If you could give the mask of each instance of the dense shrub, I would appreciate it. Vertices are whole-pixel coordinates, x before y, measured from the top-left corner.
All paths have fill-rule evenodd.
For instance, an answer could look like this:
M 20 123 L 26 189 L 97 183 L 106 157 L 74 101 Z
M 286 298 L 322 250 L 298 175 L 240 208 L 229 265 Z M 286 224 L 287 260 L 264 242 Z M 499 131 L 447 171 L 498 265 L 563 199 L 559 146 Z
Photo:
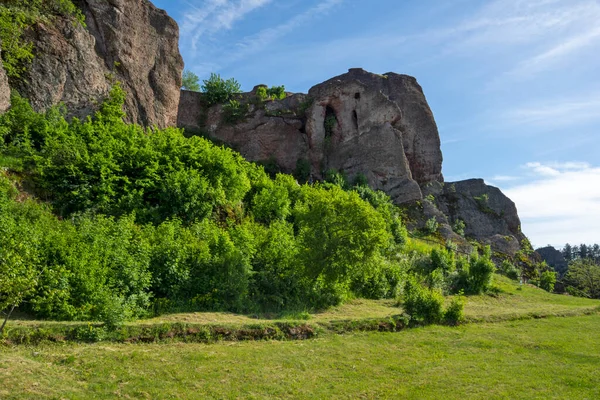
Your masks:
M 540 277 L 540 287 L 545 290 L 549 292 L 553 292 L 554 291 L 554 287 L 556 283 L 556 272 L 547 270 L 547 271 L 542 272 L 541 276 Z
M 513 280 L 519 280 L 521 275 L 521 274 L 520 270 L 509 261 L 508 260 L 504 260 L 501 265 L 501 271 L 504 275 Z
M 233 99 L 233 95 L 241 92 L 241 85 L 233 78 L 225 80 L 219 74 L 211 73 L 209 79 L 203 81 L 201 88 L 201 90 L 204 94 L 204 98 L 209 106 L 212 105 L 226 102 Z
M 450 303 L 446 309 L 444 313 L 444 322 L 450 325 L 457 325 L 465 320 L 464 306 L 465 302 L 464 298 L 460 292 L 459 294 L 453 297 Z
M 482 256 L 475 252 L 470 256 L 468 260 L 462 257 L 457 262 L 457 273 L 454 278 L 453 289 L 455 293 L 462 291 L 466 294 L 480 294 L 485 292 L 490 288 L 495 270 L 495 266 L 491 258 L 491 250 L 489 246 L 485 246 Z
M 240 155 L 197 137 L 185 138 L 179 129 L 148 130 L 123 123 L 124 92 L 117 85 L 92 119 L 65 121 L 64 110 L 55 107 L 42 115 L 34 112 L 26 101 L 15 96 L 11 110 L 0 117 L 1 153 L 24 160 L 22 175 L 37 196 L 50 202 L 45 206 L 33 200 L 23 200 L 7 174 L 0 179 L 0 231 L 0 256 L 3 260 L 2 288 L 19 288 L 21 308 L 38 317 L 69 320 L 103 320 L 110 328 L 150 312 L 205 310 L 256 311 L 308 310 L 329 307 L 351 297 L 394 298 L 401 292 L 410 260 L 401 255 L 408 237 L 399 212 L 388 196 L 363 185 L 349 188 L 342 174 L 334 174 L 333 183 L 300 186 L 292 176 L 279 174 L 270 179 L 263 168 L 242 159 Z M 444 273 L 452 269 L 449 254 L 434 255 L 435 270 Z M 430 302 L 440 300 L 434 293 L 424 299 Z
M 418 323 L 438 323 L 442 321 L 444 316 L 443 303 L 444 305 L 444 299 L 442 295 L 438 290 L 426 288 L 419 284 L 415 277 L 410 277 L 405 284 L 403 298 L 403 307 L 405 312 L 411 317 L 411 321 Z

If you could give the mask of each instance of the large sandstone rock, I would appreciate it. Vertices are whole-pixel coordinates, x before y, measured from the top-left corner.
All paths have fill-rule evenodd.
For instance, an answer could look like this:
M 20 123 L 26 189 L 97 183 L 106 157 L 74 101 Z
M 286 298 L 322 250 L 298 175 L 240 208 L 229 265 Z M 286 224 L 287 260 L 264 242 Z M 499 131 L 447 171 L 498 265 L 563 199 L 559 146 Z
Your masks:
M 70 115 L 81 117 L 90 114 L 107 94 L 114 82 L 121 81 L 127 93 L 125 105 L 129 120 L 144 125 L 155 125 L 162 127 L 175 125 L 176 121 L 183 64 L 178 48 L 178 25 L 163 11 L 158 9 L 147 0 L 84 0 L 79 3 L 86 17 L 87 29 L 67 19 L 60 19 L 52 24 L 38 24 L 31 34 L 35 45 L 35 58 L 23 83 L 18 88 L 22 95 L 28 98 L 36 110 L 44 110 L 60 102 L 65 103 Z
M 1 57 L 0 60 L 0 113 L 5 112 L 10 106 L 10 89 L 8 79 L 5 71 L 2 65 Z M 1 41 L 0 43 L 0 56 L 1 54 Z
M 414 78 L 390 73 L 385 76 L 373 74 L 360 69 L 352 69 L 347 73 L 310 88 L 308 95 L 296 94 L 279 101 L 271 101 L 256 105 L 254 91 L 241 95 L 239 100 L 250 105 L 246 120 L 233 124 L 224 120 L 221 106 L 214 106 L 209 109 L 203 107 L 201 94 L 182 91 L 177 125 L 193 130 L 201 130 L 212 138 L 230 145 L 251 161 L 274 160 L 286 172 L 292 172 L 298 161 L 303 159 L 310 162 L 312 176 L 320 180 L 326 170 L 333 169 L 343 172 L 351 179 L 360 174 L 364 174 L 373 188 L 386 191 L 398 204 L 422 199 L 420 184 L 442 180 L 440 140 L 434 120 L 421 89 Z
M 521 225 L 515 204 L 496 187 L 486 185 L 482 179 L 471 179 L 463 181 L 447 183 L 443 186 L 443 191 L 436 196 L 434 195 L 438 209 L 448 218 L 448 222 L 453 226 L 459 219 L 465 223 L 465 236 L 490 245 L 497 252 L 512 256 L 521 249 L 521 242 L 526 238 L 521 231 Z

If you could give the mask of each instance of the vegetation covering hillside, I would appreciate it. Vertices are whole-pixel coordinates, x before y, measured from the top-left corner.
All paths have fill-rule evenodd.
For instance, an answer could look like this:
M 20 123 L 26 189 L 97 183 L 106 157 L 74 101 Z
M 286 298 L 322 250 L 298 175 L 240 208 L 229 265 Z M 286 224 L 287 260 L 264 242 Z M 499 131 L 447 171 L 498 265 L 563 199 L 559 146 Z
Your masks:
M 173 311 L 224 310 L 242 312 L 280 312 L 286 310 L 316 310 L 339 304 L 350 298 L 394 299 L 403 293 L 405 311 L 417 322 L 459 322 L 462 318 L 462 301 L 460 295 L 444 310 L 443 294 L 459 293 L 476 294 L 489 289 L 494 269 L 488 248 L 467 258 L 441 246 L 416 246 L 409 241 L 398 210 L 386 195 L 360 184 L 350 187 L 339 174 L 331 174 L 331 183 L 299 185 L 293 177 L 279 174 L 272 180 L 261 167 L 243 160 L 238 154 L 197 137 L 186 138 L 179 129 L 149 130 L 123 122 L 123 91 L 117 85 L 93 119 L 65 121 L 64 110 L 55 107 L 44 114 L 34 113 L 26 100 L 13 96 L 11 110 L 0 117 L 2 173 L 0 177 L 1 258 L 1 307 L 9 312 L 19 305 L 21 311 L 39 318 L 66 320 L 103 320 L 110 328 L 126 320 Z M 502 268 L 516 276 L 509 262 Z

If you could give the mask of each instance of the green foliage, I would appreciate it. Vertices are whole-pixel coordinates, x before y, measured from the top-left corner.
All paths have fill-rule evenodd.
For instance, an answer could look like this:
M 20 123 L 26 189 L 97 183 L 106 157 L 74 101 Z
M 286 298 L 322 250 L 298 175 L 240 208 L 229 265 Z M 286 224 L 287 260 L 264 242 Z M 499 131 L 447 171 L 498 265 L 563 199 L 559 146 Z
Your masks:
M 486 246 L 481 256 L 475 252 L 469 257 L 468 261 L 461 257 L 457 263 L 457 273 L 453 287 L 455 293 L 462 291 L 467 294 L 480 294 L 485 292 L 490 289 L 495 271 L 495 266 L 491 258 L 491 250 L 489 246 Z
M 504 260 L 501 265 L 501 271 L 504 275 L 513 280 L 519 280 L 521 275 L 521 274 L 520 270 L 509 261 L 508 260 Z
M 343 286 L 356 274 L 368 272 L 372 258 L 378 254 L 390 240 L 390 234 L 386 229 L 385 221 L 380 214 L 354 192 L 346 192 L 334 185 L 329 190 L 319 187 L 310 189 L 303 187 L 303 200 L 297 203 L 294 212 L 294 218 L 299 230 L 298 236 L 301 249 L 299 256 L 303 263 L 307 275 L 313 279 L 323 278 L 325 283 L 331 285 L 343 285 L 335 289 L 343 290 Z
M 201 90 L 204 94 L 206 101 L 209 106 L 214 104 L 225 103 L 232 99 L 233 95 L 241 92 L 241 86 L 233 77 L 226 80 L 222 79 L 219 74 L 211 73 L 210 78 L 202 82 Z
M 568 292 L 573 295 L 596 299 L 600 299 L 600 266 L 596 264 L 591 260 L 587 259 L 578 259 L 569 264 L 568 272 L 565 276 L 564 281 Z
M 334 114 L 326 116 L 324 122 L 325 136 L 326 138 L 330 138 L 333 134 L 334 129 L 335 127 L 338 123 L 337 118 Z
M 462 292 L 457 295 L 453 297 L 450 303 L 447 307 L 444 313 L 444 323 L 451 325 L 458 325 L 465 321 L 465 313 L 464 311 L 465 299 Z
M 237 123 L 244 119 L 249 109 L 249 104 L 242 104 L 236 100 L 230 100 L 223 105 L 223 117 L 225 121 L 231 124 Z
M 269 99 L 270 98 L 276 100 L 284 99 L 286 97 L 285 88 L 282 84 L 281 86 L 274 86 L 268 89 L 266 89 L 266 93 Z
M 52 22 L 56 16 L 69 16 L 74 18 L 83 26 L 85 19 L 81 11 L 69 0 L 3 0 L 0 6 L 0 40 L 2 48 L 2 57 L 3 65 L 9 77 L 18 79 L 25 71 L 28 65 L 34 59 L 34 51 L 32 43 L 24 39 L 24 32 L 38 22 Z
M 407 268 L 399 253 L 408 238 L 398 210 L 386 194 L 359 185 L 349 192 L 344 177 L 336 173 L 334 183 L 301 187 L 292 176 L 278 174 L 271 180 L 262 167 L 244 161 L 240 155 L 198 137 L 186 138 L 178 129 L 148 130 L 123 122 L 124 91 L 117 85 L 92 119 L 65 121 L 64 110 L 56 107 L 43 114 L 35 113 L 26 101 L 14 95 L 12 109 L 0 117 L 0 156 L 20 160 L 21 175 L 34 190 L 30 193 L 48 201 L 51 209 L 32 200 L 16 200 L 17 190 L 7 177 L 0 178 L 2 231 L 0 249 L 6 280 L 1 283 L 21 297 L 1 304 L 20 303 L 22 310 L 41 318 L 69 320 L 100 320 L 110 330 L 152 311 L 156 313 L 183 310 L 278 311 L 323 308 L 353 297 L 394 298 L 401 288 Z
M 257 88 L 256 93 L 256 97 L 259 102 L 263 102 L 264 101 L 269 97 L 267 93 L 267 88 L 263 86 L 261 86 Z
M 347 176 L 342 172 L 340 172 L 334 169 L 328 169 L 324 175 L 324 180 L 328 183 L 335 185 L 345 189 L 349 187 L 348 182 Z
M 435 217 L 432 217 L 426 221 L 425 226 L 425 232 L 429 234 L 433 234 L 436 233 L 439 227 L 439 223 L 437 221 Z
M 188 70 L 184 70 L 182 77 L 182 84 L 181 88 L 186 90 L 198 92 L 202 89 L 201 88 L 199 81 L 199 77 L 193 72 Z
M 474 199 L 481 208 L 485 208 L 489 206 L 488 205 L 489 198 L 488 194 L 485 193 L 479 196 L 474 196 Z
M 459 235 L 462 236 L 466 235 L 465 234 L 465 230 L 464 232 L 466 226 L 464 221 L 460 219 L 457 219 L 454 223 L 453 227 L 453 231 Z
M 543 271 L 540 277 L 540 287 L 545 290 L 549 292 L 553 292 L 554 291 L 554 287 L 556 283 L 556 272 L 552 271 Z
M 426 288 L 420 285 L 418 281 L 413 277 L 409 277 L 405 284 L 402 304 L 405 312 L 411 317 L 411 322 L 419 324 L 439 323 L 443 320 L 444 314 L 443 308 L 444 300 L 443 295 L 438 290 Z
M 296 163 L 296 167 L 293 174 L 296 179 L 301 183 L 305 183 L 309 180 L 311 171 L 311 166 L 308 160 L 303 158 L 299 158 Z

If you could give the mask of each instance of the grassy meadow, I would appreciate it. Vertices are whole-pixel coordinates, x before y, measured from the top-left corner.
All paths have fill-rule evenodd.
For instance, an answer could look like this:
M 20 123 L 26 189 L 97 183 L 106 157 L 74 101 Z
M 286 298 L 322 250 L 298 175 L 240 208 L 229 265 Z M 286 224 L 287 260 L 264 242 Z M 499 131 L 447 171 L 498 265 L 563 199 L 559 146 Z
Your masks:
M 432 326 L 407 330 L 397 333 L 356 333 L 345 335 L 332 335 L 309 341 L 267 341 L 206 344 L 52 344 L 33 347 L 19 346 L 0 348 L 0 399 L 55 398 L 77 399 L 96 398 L 336 398 L 485 398 L 594 399 L 600 397 L 600 343 L 597 339 L 600 326 L 598 315 L 586 316 L 470 324 L 459 327 Z
M 205 398 L 414 398 L 483 398 L 600 399 L 600 354 L 598 301 L 553 294 L 526 285 L 522 287 L 504 277 L 497 277 L 495 294 L 469 297 L 465 309 L 468 323 L 458 327 L 434 326 L 405 329 L 400 332 L 351 332 L 339 334 L 324 330 L 312 340 L 220 341 L 210 344 L 169 341 L 141 344 L 118 343 L 106 341 L 93 344 L 66 342 L 0 346 L 0 399 L 172 398 L 176 399 Z M 368 318 L 384 318 L 402 312 L 393 301 L 355 300 L 347 304 L 305 317 L 305 323 L 317 326 L 338 321 L 357 321 Z M 169 315 L 134 323 L 147 325 L 180 322 L 211 325 L 248 326 L 252 323 L 277 321 L 277 316 L 253 316 L 224 313 L 187 313 Z M 20 320 L 11 322 L 12 326 L 33 329 L 51 329 L 61 323 Z

